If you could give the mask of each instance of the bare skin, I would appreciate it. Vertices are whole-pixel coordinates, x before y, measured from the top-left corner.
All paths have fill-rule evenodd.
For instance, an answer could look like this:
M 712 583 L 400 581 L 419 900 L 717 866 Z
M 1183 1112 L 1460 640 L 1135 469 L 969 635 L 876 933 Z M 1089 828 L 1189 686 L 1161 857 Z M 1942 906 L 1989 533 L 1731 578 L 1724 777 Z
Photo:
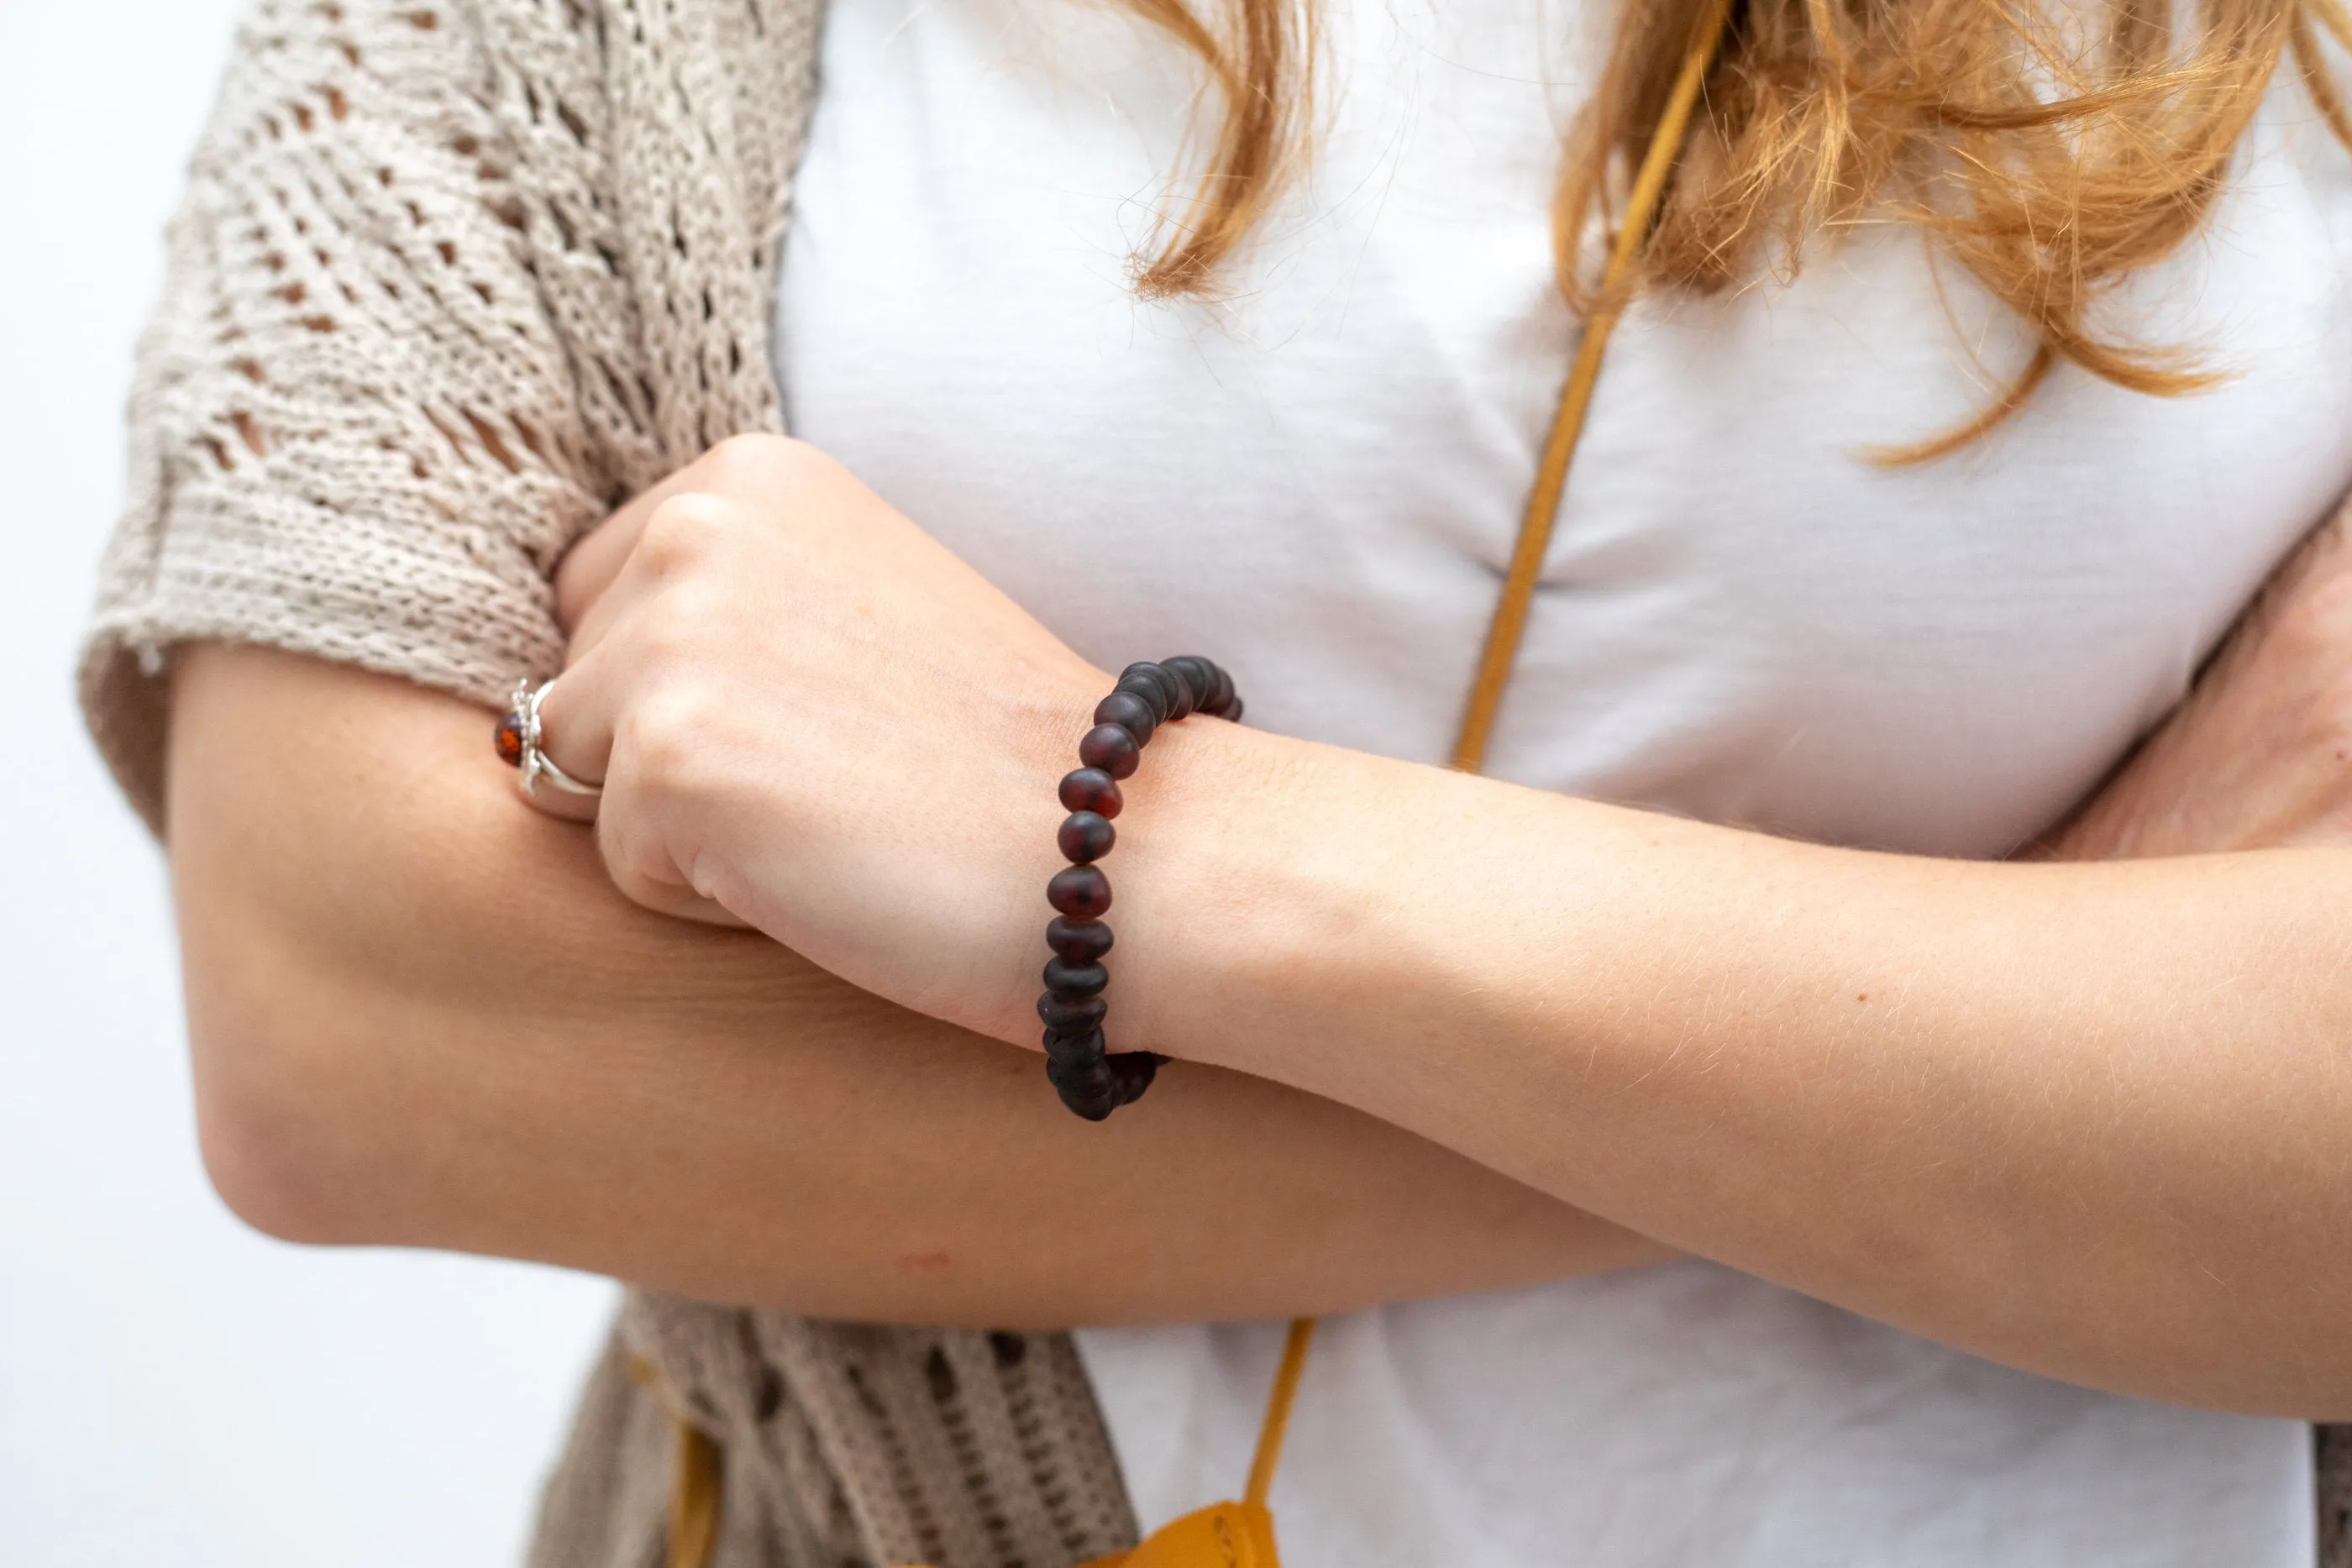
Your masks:
M 2352 1385 L 2332 1335 L 2343 1202 L 2326 1188 L 2336 1102 L 2322 909 L 2344 862 L 2331 850 L 2092 871 L 1948 865 L 1792 846 L 1192 723 L 1153 746 L 1154 785 L 1121 885 L 1139 884 L 1120 983 L 1135 1037 L 1262 1076 L 1184 1068 L 1109 1129 L 1080 1128 L 1039 1092 L 1034 1059 L 879 1005 L 750 936 L 657 920 L 620 904 L 577 831 L 520 813 L 481 753 L 480 716 L 444 699 L 273 655 L 206 650 L 185 660 L 173 755 L 173 828 L 207 1144 L 222 1187 L 256 1221 L 292 1236 L 462 1247 L 559 1260 L 704 1294 L 844 1315 L 1010 1323 L 1276 1314 L 1624 1266 L 1658 1251 L 1533 1189 L 1921 1331 L 2064 1377 L 2250 1409 L 2337 1412 Z M 898 1000 L 1023 1037 L 957 903 L 1042 882 L 1048 833 L 989 818 L 999 790 L 1031 816 L 1102 675 L 1031 635 L 941 563 L 856 580 L 915 583 L 908 612 L 950 637 L 980 625 L 1010 698 L 927 753 L 999 759 L 948 788 L 943 917 L 877 902 L 824 910 L 805 950 Z M 2327 833 L 2344 801 L 2315 758 L 2347 730 L 2331 559 L 2074 830 L 2085 848 L 2236 848 Z M 570 744 L 709 716 L 628 685 L 709 653 L 649 636 L 641 612 L 689 588 L 697 622 L 723 617 L 730 581 L 775 596 L 788 575 L 698 551 L 810 545 L 761 505 L 805 518 L 867 504 L 798 451 L 735 447 L 672 489 L 726 500 L 655 531 L 662 555 L 628 585 L 642 541 L 615 531 L 578 557 L 608 580 L 570 591 L 581 664 L 637 635 L 612 688 L 550 718 Z M 678 758 L 733 758 L 731 736 L 703 730 L 704 747 L 562 758 L 615 781 L 598 828 L 605 871 L 647 904 L 779 926 L 842 894 L 778 895 L 756 864 L 674 852 L 680 800 L 700 810 L 698 843 L 788 841 L 794 823 L 716 774 L 679 782 Z M 1428 862 L 1266 835 L 1244 811 L 1273 789 L 1328 803 L 1351 845 L 1412 842 L 1479 873 L 1478 914 Z M 937 715 L 951 645 L 926 671 L 866 670 L 856 704 L 793 690 L 797 740 L 848 712 Z M 1465 956 L 1411 923 L 1367 952 L 1360 914 L 1416 905 L 1487 936 L 1474 965 L 1550 1005 L 1521 1017 L 1461 988 Z M 1282 969 L 1243 964 L 1185 927 L 1258 933 Z M 2299 781 L 2240 816 L 2237 773 Z M 1328 1102 L 1347 1100 L 1473 1156 L 1453 1155 Z M 924 918 L 909 980 L 882 946 Z M 330 736 L 289 737 L 287 712 L 324 715 Z M 1536 898 L 1527 862 L 1583 899 Z M 2301 1000 L 2265 1011 L 2249 972 Z M 1516 872 L 1471 838 L 1511 843 Z
M 1169 727 L 1120 850 L 1124 946 L 1111 1041 L 1247 1071 L 1372 1113 L 1617 1224 L 1941 1341 L 2074 1382 L 2234 1408 L 2312 1414 L 2352 1407 L 2352 1356 L 2336 1304 L 2352 1291 L 2351 969 L 2344 964 L 2341 911 L 2352 904 L 2352 851 L 2324 844 L 2086 865 L 1972 863 L 1832 849 L 1579 800 L 1202 719 Z M 658 909 L 719 908 L 875 994 L 1009 1041 L 1033 1039 L 1033 894 L 1050 861 L 1039 804 L 1107 678 L 822 453 L 772 438 L 729 444 L 640 517 L 614 521 L 619 566 L 575 625 L 572 663 L 546 706 L 566 768 L 609 783 L 596 825 L 608 872 L 624 892 Z M 901 809 L 919 760 L 922 809 Z
M 530 811 L 488 748 L 482 711 L 404 683 L 259 649 L 191 649 L 178 674 L 169 824 L 204 1146 L 216 1186 L 247 1221 L 290 1239 L 442 1247 L 559 1262 L 709 1298 L 856 1319 L 1018 1326 L 1287 1313 L 1535 1281 L 1649 1260 L 1664 1250 L 1395 1128 L 1301 1092 L 1215 1068 L 1171 1066 L 1144 1116 L 1112 1130 L 1078 1124 L 1054 1101 L 1033 1054 L 881 1002 L 758 936 L 648 915 L 614 890 L 585 832 Z

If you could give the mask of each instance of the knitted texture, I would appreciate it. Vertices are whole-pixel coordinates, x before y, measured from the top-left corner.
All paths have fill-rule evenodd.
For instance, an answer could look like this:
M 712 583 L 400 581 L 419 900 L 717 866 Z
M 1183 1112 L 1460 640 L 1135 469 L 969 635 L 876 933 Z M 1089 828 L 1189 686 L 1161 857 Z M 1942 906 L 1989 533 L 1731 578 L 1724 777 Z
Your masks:
M 128 795 L 152 826 L 162 823 L 170 651 L 194 639 L 255 643 L 399 675 L 494 706 L 517 676 L 561 667 L 550 578 L 564 549 L 614 506 L 732 433 L 782 428 L 766 330 L 789 187 L 814 95 L 816 0 L 257 0 L 245 19 L 169 238 L 166 293 L 142 343 L 131 401 L 130 501 L 109 550 L 79 676 L 89 729 Z M 624 1312 L 626 1346 L 653 1364 L 660 1391 L 722 1445 L 725 1486 L 719 1564 L 846 1568 L 923 1561 L 939 1568 L 1056 1568 L 1131 1545 L 1135 1525 L 1092 1394 L 1069 1338 L 824 1323 L 632 1293 Z M 622 1372 L 618 1343 L 595 1372 L 543 1502 L 535 1568 L 630 1568 L 658 1561 L 671 1465 L 669 1416 Z
M 766 330 L 790 185 L 814 95 L 818 0 L 256 0 L 244 23 L 168 239 L 167 288 L 142 342 L 130 408 L 130 486 L 79 670 L 84 713 L 96 742 L 136 809 L 161 826 L 170 651 L 195 639 L 257 643 L 405 677 L 495 707 L 518 674 L 552 674 L 562 659 L 549 582 L 563 549 L 612 507 L 731 433 L 782 427 Z M 724 1448 L 720 1567 L 1055 1568 L 1131 1545 L 1136 1528 L 1101 1419 L 1069 1338 L 818 1322 L 633 1292 L 546 1494 L 532 1568 L 638 1568 L 659 1562 L 671 1457 L 669 1415 L 624 1372 L 625 1346 L 654 1364 L 663 1391 Z M 2352 1427 L 2319 1430 L 2321 1563 L 2352 1568 Z

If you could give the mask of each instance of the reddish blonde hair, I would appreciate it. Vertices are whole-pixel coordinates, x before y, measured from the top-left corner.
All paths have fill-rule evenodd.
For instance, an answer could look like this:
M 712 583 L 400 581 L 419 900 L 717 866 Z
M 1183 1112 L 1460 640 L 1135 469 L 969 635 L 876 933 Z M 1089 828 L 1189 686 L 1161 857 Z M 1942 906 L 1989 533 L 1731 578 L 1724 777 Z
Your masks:
M 2040 348 L 2026 371 L 1980 414 L 1955 431 L 1887 456 L 1911 462 L 1948 453 L 2009 416 L 2061 359 L 2135 392 L 2179 395 L 2216 381 L 2186 350 L 2104 335 L 2089 318 L 2103 290 L 2177 249 L 2208 217 L 2236 148 L 2284 59 L 2292 58 L 2322 117 L 2352 147 L 2352 117 L 2322 57 L 2321 33 L 2352 47 L 2343 0 L 2194 0 L 2195 20 L 2177 37 L 2173 0 L 2083 0 L 2054 19 L 2038 0 L 1737 0 L 1703 102 L 1633 287 L 1717 290 L 1762 268 L 1792 272 L 1805 242 L 1870 220 L 1898 219 L 1916 226 L 2036 332 Z M 1199 57 L 1222 115 L 1192 190 L 1171 207 L 1135 277 L 1146 298 L 1202 293 L 1275 200 L 1305 152 L 1311 91 L 1315 0 L 1231 0 L 1206 20 L 1181 0 L 1126 0 Z M 1561 283 L 1572 304 L 1591 308 L 1594 256 L 1706 11 L 1706 0 L 1625 0 L 1612 50 L 1566 146 L 1553 211 Z

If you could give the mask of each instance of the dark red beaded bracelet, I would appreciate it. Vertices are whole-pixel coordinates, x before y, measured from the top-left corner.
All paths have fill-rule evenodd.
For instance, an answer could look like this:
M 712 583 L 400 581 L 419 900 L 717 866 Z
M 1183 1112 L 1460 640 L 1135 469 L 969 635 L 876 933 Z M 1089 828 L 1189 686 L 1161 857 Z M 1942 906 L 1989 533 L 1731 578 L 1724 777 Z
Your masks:
M 1112 931 L 1100 918 L 1111 907 L 1111 885 L 1097 862 L 1117 841 L 1112 821 L 1123 805 L 1118 781 L 1134 774 L 1143 747 L 1160 727 L 1197 713 L 1237 722 L 1244 709 L 1227 673 L 1208 659 L 1185 654 L 1161 662 L 1130 664 L 1093 715 L 1094 724 L 1078 747 L 1082 767 L 1061 780 L 1059 800 L 1071 814 L 1060 827 L 1056 842 L 1070 864 L 1050 879 L 1046 898 L 1059 915 L 1047 926 L 1046 940 L 1055 956 L 1044 968 L 1045 991 L 1038 1001 L 1049 1078 L 1067 1108 L 1085 1119 L 1097 1122 L 1146 1092 L 1163 1057 L 1146 1051 L 1108 1054 L 1103 1031 L 1108 973 L 1101 961 L 1113 946 Z

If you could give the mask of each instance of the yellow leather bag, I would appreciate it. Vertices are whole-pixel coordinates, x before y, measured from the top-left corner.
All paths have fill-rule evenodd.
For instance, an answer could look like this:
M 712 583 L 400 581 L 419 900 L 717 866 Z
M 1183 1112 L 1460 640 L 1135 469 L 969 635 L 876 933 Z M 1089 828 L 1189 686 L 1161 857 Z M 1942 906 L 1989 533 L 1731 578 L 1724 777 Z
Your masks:
M 1243 1498 L 1238 1501 L 1219 1502 L 1168 1522 L 1129 1552 L 1092 1560 L 1077 1568 L 1279 1568 L 1273 1521 L 1266 1501 L 1315 1323 L 1311 1317 L 1292 1321 L 1270 1396 Z

